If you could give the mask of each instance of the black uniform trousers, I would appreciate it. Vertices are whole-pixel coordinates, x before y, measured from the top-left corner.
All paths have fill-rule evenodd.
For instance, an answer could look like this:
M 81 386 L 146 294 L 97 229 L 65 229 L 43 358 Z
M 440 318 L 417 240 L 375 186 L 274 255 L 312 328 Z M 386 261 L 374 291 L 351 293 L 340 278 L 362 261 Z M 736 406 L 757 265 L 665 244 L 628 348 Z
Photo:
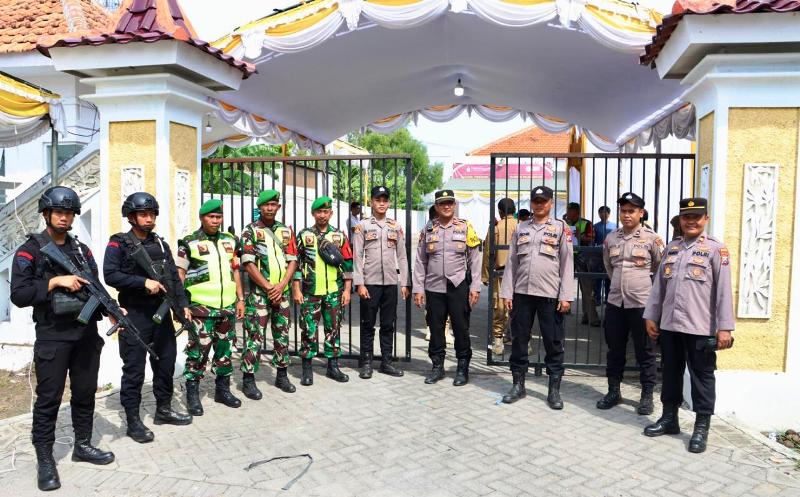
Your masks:
M 372 354 L 376 319 L 380 311 L 380 320 L 379 339 L 382 358 L 387 359 L 392 356 L 393 346 L 393 333 L 396 321 L 398 289 L 396 285 L 365 285 L 370 295 L 370 299 L 360 299 L 361 331 L 361 348 L 362 356 L 366 353 Z
M 644 308 L 626 308 L 607 303 L 605 321 L 605 337 L 608 348 L 606 374 L 608 378 L 622 380 L 626 359 L 629 334 L 633 340 L 636 359 L 640 370 L 640 385 L 655 385 L 657 378 L 655 344 L 647 334 L 643 317 Z
M 80 339 L 75 341 L 57 340 L 37 340 L 34 344 L 34 361 L 36 377 L 36 398 L 32 415 L 32 443 L 37 444 L 53 444 L 58 412 L 63 396 L 67 375 L 69 375 L 71 395 L 70 403 L 73 428 L 76 438 L 91 437 L 100 357 L 104 341 L 97 333 L 96 324 L 91 322 L 91 328 L 81 325 L 76 325 L 86 329 Z
M 706 351 L 706 344 L 710 337 L 706 335 L 695 335 L 665 330 L 661 330 L 659 338 L 662 354 L 662 373 L 663 381 L 661 397 L 661 401 L 666 404 L 680 405 L 683 400 L 683 386 L 684 372 L 687 365 L 689 369 L 693 410 L 698 414 L 713 414 L 715 405 L 715 386 L 716 352 L 712 350 Z
M 542 339 L 545 347 L 545 362 L 548 375 L 562 375 L 564 370 L 564 330 L 563 315 L 557 311 L 557 299 L 514 293 L 512 303 L 511 322 L 512 350 L 510 360 L 511 371 L 527 372 L 529 364 L 528 349 L 534 319 L 538 316 Z
M 446 351 L 445 329 L 448 315 L 451 321 L 454 337 L 454 346 L 457 359 L 471 359 L 472 353 L 469 331 L 471 309 L 469 305 L 469 283 L 465 280 L 456 287 L 448 280 L 445 293 L 426 291 L 426 318 L 431 334 L 428 350 L 429 356 L 433 361 L 443 361 Z
M 160 360 L 150 357 L 150 366 L 153 373 L 153 392 L 158 406 L 171 404 L 173 392 L 173 379 L 177 350 L 174 326 L 169 312 L 160 325 L 153 323 L 152 317 L 157 308 L 146 308 L 127 307 L 129 317 L 139 331 L 144 342 L 150 344 Z M 145 377 L 147 353 L 140 343 L 127 331 L 123 331 L 119 340 L 119 353 L 123 362 L 120 395 L 120 401 L 125 410 L 137 410 L 141 403 L 141 392 Z

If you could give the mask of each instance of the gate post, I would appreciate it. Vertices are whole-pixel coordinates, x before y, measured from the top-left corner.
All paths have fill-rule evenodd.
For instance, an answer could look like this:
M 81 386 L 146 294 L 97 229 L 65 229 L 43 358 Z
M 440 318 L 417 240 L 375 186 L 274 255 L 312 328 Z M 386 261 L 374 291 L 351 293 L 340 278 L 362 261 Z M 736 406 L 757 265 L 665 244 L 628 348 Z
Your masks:
M 201 88 L 177 76 L 166 74 L 123 76 L 84 79 L 81 83 L 94 85 L 96 93 L 82 97 L 98 106 L 100 120 L 101 201 L 105 212 L 102 234 L 104 241 L 113 233 L 127 230 L 127 224 L 120 215 L 120 205 L 126 196 L 136 191 L 148 191 L 156 197 L 160 206 L 159 232 L 174 248 L 175 240 L 190 231 L 195 214 L 199 207 L 201 126 L 204 113 L 211 109 L 203 96 Z
M 493 154 L 490 159 L 490 202 L 489 239 L 489 266 L 488 270 L 489 278 L 488 293 L 489 299 L 487 329 L 487 341 L 486 346 L 488 362 L 491 366 L 495 361 L 493 356 L 492 343 L 492 325 L 494 317 L 494 306 L 492 299 L 494 294 L 495 278 L 495 266 L 496 252 L 495 237 L 496 201 L 496 159 Z M 508 167 L 506 167 L 506 174 L 508 174 Z

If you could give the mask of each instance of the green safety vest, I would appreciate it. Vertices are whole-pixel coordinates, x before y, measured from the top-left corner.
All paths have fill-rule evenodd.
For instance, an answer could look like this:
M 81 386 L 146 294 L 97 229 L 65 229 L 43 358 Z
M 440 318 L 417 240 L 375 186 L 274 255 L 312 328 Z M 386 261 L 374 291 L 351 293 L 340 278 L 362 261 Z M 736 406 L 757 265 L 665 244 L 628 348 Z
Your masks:
M 235 256 L 236 246 L 236 239 L 228 233 L 220 232 L 216 244 L 211 239 L 184 239 L 184 243 L 189 246 L 189 257 L 192 265 L 186 274 L 185 287 L 191 294 L 191 302 L 213 308 L 221 309 L 233 305 L 237 299 L 236 288 L 231 262 Z
M 273 232 L 271 228 L 267 227 L 259 227 L 254 225 L 251 226 L 253 236 L 253 240 L 256 245 L 258 254 L 258 266 L 261 271 L 261 265 L 266 261 L 268 269 L 268 279 L 271 284 L 278 284 L 285 277 L 288 264 L 284 250 L 289 243 L 291 238 L 291 230 L 285 226 L 278 226 Z
M 310 230 L 304 230 L 300 241 L 307 252 L 312 252 L 315 254 L 314 269 L 314 282 L 313 295 L 320 296 L 335 292 L 339 290 L 339 268 L 326 264 L 322 259 L 317 248 L 318 243 L 316 234 Z M 332 230 L 324 235 L 324 238 L 340 248 L 344 246 L 344 236 L 340 231 Z

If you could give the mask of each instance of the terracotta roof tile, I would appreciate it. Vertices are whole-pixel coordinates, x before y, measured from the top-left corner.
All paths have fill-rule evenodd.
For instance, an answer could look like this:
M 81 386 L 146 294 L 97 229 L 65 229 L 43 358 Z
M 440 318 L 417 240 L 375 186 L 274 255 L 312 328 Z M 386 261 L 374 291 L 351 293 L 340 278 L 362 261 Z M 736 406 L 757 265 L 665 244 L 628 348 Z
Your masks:
M 664 17 L 662 24 L 657 27 L 656 34 L 653 38 L 651 43 L 645 47 L 645 53 L 640 56 L 640 63 L 655 68 L 655 60 L 685 15 L 743 14 L 754 13 L 787 13 L 800 11 L 800 0 L 735 0 L 735 5 L 730 5 L 721 1 L 710 0 L 706 1 L 695 1 L 690 4 L 689 0 L 678 1 L 673 6 L 672 15 Z M 692 10 L 701 6 L 708 6 L 702 10 Z
M 111 16 L 101 7 L 90 0 L 3 0 L 0 4 L 0 53 L 25 52 L 35 50 L 38 37 L 65 33 L 75 29 L 105 30 L 111 28 Z
M 486 156 L 492 153 L 517 153 L 526 154 L 549 153 L 565 153 L 569 152 L 571 137 L 569 132 L 557 134 L 549 133 L 536 126 L 531 126 L 470 151 L 467 155 L 474 156 Z
M 220 49 L 213 47 L 207 42 L 199 39 L 191 25 L 185 17 L 176 0 L 124 0 L 115 16 L 115 28 L 110 27 L 72 33 L 60 34 L 40 38 L 37 50 L 49 57 L 49 49 L 56 47 L 71 47 L 85 45 L 124 44 L 132 42 L 152 43 L 163 40 L 176 40 L 183 41 L 209 54 L 242 72 L 245 79 L 256 72 L 255 66 L 225 53 Z

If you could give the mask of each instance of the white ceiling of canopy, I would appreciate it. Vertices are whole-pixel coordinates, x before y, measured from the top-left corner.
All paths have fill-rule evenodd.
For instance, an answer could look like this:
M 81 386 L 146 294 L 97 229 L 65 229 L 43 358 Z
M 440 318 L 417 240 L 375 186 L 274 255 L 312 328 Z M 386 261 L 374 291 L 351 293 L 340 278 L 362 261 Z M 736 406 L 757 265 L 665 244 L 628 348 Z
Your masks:
M 259 73 L 244 81 L 239 91 L 221 94 L 221 99 L 248 111 L 298 131 L 322 143 L 327 143 L 351 131 L 388 116 L 434 105 L 451 104 L 495 104 L 557 117 L 615 140 L 633 124 L 644 119 L 675 100 L 683 92 L 677 81 L 659 79 L 656 72 L 639 65 L 637 55 L 611 50 L 584 33 L 544 24 L 521 28 L 508 28 L 486 22 L 473 15 L 447 14 L 417 28 L 393 30 L 368 23 L 349 33 L 344 26 L 340 34 L 309 50 L 288 54 L 264 54 L 256 61 Z M 452 91 L 459 76 L 465 89 L 465 97 L 455 97 Z

